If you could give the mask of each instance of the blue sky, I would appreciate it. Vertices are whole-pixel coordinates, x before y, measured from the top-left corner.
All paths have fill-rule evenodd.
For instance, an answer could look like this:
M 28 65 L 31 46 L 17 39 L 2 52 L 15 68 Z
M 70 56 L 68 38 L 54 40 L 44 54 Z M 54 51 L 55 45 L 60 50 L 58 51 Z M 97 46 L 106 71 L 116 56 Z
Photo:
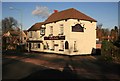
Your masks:
M 9 7 L 14 7 L 14 8 L 22 10 L 22 16 L 23 14 L 22 19 L 23 29 L 27 29 L 33 25 L 35 23 L 40 22 L 46 20 L 44 19 L 40 19 L 42 18 L 33 15 L 32 12 L 32 11 L 36 9 L 36 6 L 42 6 L 47 7 L 50 11 L 50 13 L 54 13 L 53 12 L 56 8 L 59 11 L 64 10 L 70 8 L 74 8 L 84 13 L 89 16 L 90 16 L 98 21 L 98 23 L 102 23 L 104 28 L 110 28 L 110 29 L 114 27 L 114 26 L 118 26 L 118 3 L 116 2 L 2 2 L 2 19 L 6 18 L 4 17 L 9 17 L 9 16 L 13 17 L 20 22 L 20 17 L 21 19 L 20 12 L 21 11 L 15 10 L 10 10 Z

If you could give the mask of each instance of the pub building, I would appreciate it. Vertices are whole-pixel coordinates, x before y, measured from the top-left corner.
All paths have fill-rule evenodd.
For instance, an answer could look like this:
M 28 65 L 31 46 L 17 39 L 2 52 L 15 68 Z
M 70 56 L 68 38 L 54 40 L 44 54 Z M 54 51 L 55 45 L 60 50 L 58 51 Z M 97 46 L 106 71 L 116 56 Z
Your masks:
M 30 28 L 28 30 L 28 36 L 29 38 L 27 42 L 28 44 L 28 51 L 46 52 L 51 53 L 63 54 L 70 55 L 78 55 L 91 54 L 93 51 L 93 49 L 96 49 L 96 22 L 98 22 L 94 19 L 75 9 L 73 8 L 71 8 L 66 10 L 60 11 L 54 10 L 54 14 L 53 12 L 44 22 L 40 22 L 35 24 Z

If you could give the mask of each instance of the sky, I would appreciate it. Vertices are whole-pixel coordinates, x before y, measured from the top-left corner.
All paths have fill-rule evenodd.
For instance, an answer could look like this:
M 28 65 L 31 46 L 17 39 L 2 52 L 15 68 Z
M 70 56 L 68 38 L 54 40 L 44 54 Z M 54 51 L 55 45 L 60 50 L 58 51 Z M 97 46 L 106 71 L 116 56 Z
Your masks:
M 62 11 L 63 10 L 71 8 L 74 8 L 95 19 L 99 22 L 96 23 L 101 23 L 103 24 L 103 28 L 108 28 L 110 29 L 114 27 L 114 26 L 118 26 L 118 2 L 2 2 L 2 19 L 4 19 L 6 17 L 14 17 L 20 24 L 21 22 L 21 17 L 22 19 L 22 25 L 24 30 L 26 30 L 32 26 L 34 24 L 38 22 L 43 22 L 46 18 L 41 17 L 41 15 L 39 15 L 44 13 L 41 13 L 40 12 L 39 9 L 43 9 L 44 12 L 48 15 L 47 13 L 49 13 L 49 15 L 54 12 L 54 10 Z M 15 8 L 11 10 L 10 7 Z M 37 11 L 38 9 L 39 13 L 37 13 L 36 9 Z M 22 17 L 21 15 L 22 13 Z M 44 11 L 45 10 L 47 11 Z
M 118 2 L 120 0 L 2 0 L 0 1 L 7 2 Z
M 120 11 L 120 1 L 118 4 L 118 26 L 120 26 L 120 15 L 119 17 Z

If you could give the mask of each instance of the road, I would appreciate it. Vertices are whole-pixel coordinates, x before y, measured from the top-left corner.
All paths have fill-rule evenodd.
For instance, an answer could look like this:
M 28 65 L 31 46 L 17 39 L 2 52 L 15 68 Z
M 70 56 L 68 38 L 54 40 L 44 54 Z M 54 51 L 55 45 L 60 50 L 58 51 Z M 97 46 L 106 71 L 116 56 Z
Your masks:
M 2 73 L 2 79 L 20 79 L 25 77 L 32 73 L 37 71 L 40 70 L 46 69 L 47 68 L 43 67 L 30 63 L 21 62 L 21 61 L 13 59 L 7 58 L 3 58 Z
M 35 79 L 33 78 L 39 79 L 47 77 L 48 78 L 68 78 L 85 79 L 100 79 L 98 80 L 106 79 L 104 80 L 109 79 L 107 80 L 111 81 L 115 79 L 120 80 L 120 74 L 119 72 L 120 64 L 110 63 L 99 60 L 97 56 L 77 56 L 71 57 L 59 55 L 51 54 L 38 54 L 37 57 L 28 58 L 19 56 L 7 56 L 3 57 L 3 79 Z

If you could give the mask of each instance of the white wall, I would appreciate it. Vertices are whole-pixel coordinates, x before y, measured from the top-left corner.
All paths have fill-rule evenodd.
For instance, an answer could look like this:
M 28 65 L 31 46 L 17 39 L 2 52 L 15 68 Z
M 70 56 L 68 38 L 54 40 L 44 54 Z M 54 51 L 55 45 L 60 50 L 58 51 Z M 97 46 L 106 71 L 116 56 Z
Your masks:
M 90 21 L 86 21 L 82 20 L 78 21 L 77 19 L 69 19 L 66 21 L 64 20 L 56 22 L 57 23 L 52 23 L 46 24 L 46 35 L 44 36 L 49 36 L 50 32 L 50 26 L 53 26 L 53 35 L 56 36 L 59 34 L 60 28 L 60 24 L 63 24 L 64 28 L 64 34 L 66 37 L 64 41 L 64 44 L 66 40 L 67 41 L 69 42 L 69 49 L 70 47 L 69 53 L 74 54 L 91 54 L 92 50 L 92 48 L 96 48 L 96 22 L 92 22 L 92 24 Z M 87 29 L 84 29 L 84 32 L 72 32 L 72 26 L 74 26 L 76 24 L 80 23 L 78 24 L 83 23 L 80 25 L 86 24 L 83 26 Z M 78 52 L 73 52 L 74 45 L 74 41 L 76 41 L 77 47 Z M 55 47 L 56 49 L 55 52 L 60 53 L 58 49 L 57 48 L 60 48 L 60 45 L 57 47 Z M 61 40 L 54 40 L 56 44 L 60 44 L 60 41 Z M 45 40 L 49 42 L 50 48 L 51 46 L 50 40 Z M 67 49 L 66 51 L 65 49 L 64 53 L 68 53 Z
M 29 31 L 27 35 L 28 35 L 29 40 L 39 40 L 40 38 L 40 30 L 36 30 L 38 31 Z M 32 39 L 30 36 L 30 32 L 32 32 Z
M 78 50 L 79 53 L 77 54 L 81 53 L 79 54 L 90 54 L 92 50 L 92 48 L 96 48 L 96 22 L 92 22 L 91 24 L 91 22 L 82 20 L 78 22 L 78 20 L 72 19 L 71 20 L 71 25 L 73 26 L 77 23 L 83 23 L 81 25 L 85 24 L 84 27 L 85 27 L 84 32 L 70 32 L 70 39 L 69 37 L 70 43 L 71 45 L 69 46 L 73 48 L 73 44 L 74 46 L 73 41 L 76 41 Z M 70 27 L 70 30 L 73 30 L 71 28 L 73 27 Z
M 35 50 L 39 51 L 52 52 L 56 53 L 67 54 L 71 55 L 74 54 L 74 55 L 81 54 L 91 54 L 92 50 L 92 48 L 96 48 L 96 22 L 92 22 L 92 24 L 90 21 L 86 21 L 82 20 L 78 21 L 77 19 L 69 19 L 66 21 L 64 20 L 56 22 L 57 23 L 49 23 L 45 25 L 46 29 L 45 30 L 45 36 L 43 36 L 41 39 L 40 36 L 40 30 L 36 31 L 32 31 L 33 35 L 33 37 L 29 39 L 35 40 L 36 39 L 40 40 L 39 39 L 43 40 L 43 44 L 46 45 L 46 41 L 49 45 L 50 50 L 52 47 L 52 42 L 53 40 L 44 40 L 44 37 L 46 36 L 49 36 L 50 32 L 50 26 L 53 26 L 53 36 L 58 36 L 59 33 L 60 35 L 60 24 L 63 24 L 64 30 L 65 39 L 64 41 L 63 39 L 65 45 L 65 41 L 68 41 L 69 43 L 69 50 L 59 51 L 61 42 L 63 40 L 55 40 L 54 39 L 54 44 L 58 44 L 58 46 L 55 46 L 55 51 L 48 50 L 34 49 L 35 52 Z M 85 27 L 84 32 L 72 32 L 72 26 L 74 26 L 76 24 L 80 23 L 78 24 L 82 23 L 81 25 L 85 24 L 84 27 Z M 76 41 L 77 48 L 78 52 L 73 52 L 74 50 L 73 51 L 74 45 L 74 41 Z M 27 34 L 30 35 L 30 33 Z

